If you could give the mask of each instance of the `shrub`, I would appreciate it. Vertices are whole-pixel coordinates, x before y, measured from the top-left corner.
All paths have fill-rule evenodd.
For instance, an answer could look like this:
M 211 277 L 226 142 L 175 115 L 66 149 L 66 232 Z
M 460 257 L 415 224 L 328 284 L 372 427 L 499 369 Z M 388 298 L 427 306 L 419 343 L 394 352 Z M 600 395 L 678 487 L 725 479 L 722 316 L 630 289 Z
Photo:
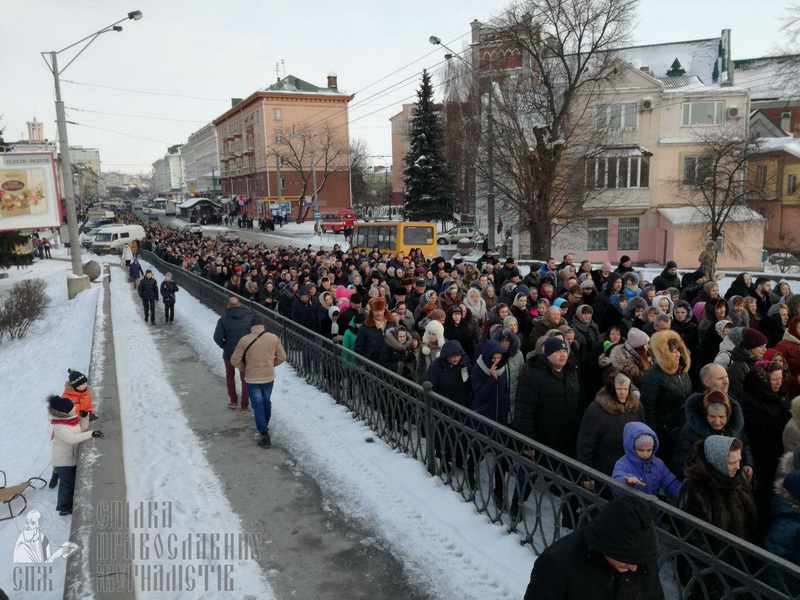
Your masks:
M 0 340 L 7 334 L 12 340 L 24 338 L 30 328 L 36 320 L 42 317 L 50 303 L 50 299 L 46 292 L 46 286 L 44 281 L 40 279 L 33 279 L 16 283 L 3 300 L 3 304 L 0 308 Z

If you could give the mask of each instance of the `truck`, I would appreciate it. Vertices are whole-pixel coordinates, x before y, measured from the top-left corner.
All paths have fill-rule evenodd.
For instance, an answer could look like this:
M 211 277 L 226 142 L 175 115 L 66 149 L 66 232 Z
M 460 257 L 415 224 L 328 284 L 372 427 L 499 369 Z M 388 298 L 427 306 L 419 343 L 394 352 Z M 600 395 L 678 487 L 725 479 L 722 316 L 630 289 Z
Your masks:
M 177 213 L 177 203 L 172 200 L 168 200 L 165 205 L 165 216 L 175 216 Z

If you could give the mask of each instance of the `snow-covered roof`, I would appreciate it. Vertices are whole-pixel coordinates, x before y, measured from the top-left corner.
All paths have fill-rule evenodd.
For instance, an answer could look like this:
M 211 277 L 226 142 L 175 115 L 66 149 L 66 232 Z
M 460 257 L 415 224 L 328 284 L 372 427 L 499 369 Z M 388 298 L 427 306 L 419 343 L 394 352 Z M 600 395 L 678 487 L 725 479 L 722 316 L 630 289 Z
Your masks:
M 658 212 L 674 225 L 688 225 L 705 224 L 710 221 L 708 208 L 695 206 L 685 206 L 674 208 L 659 208 Z M 752 209 L 742 206 L 738 206 L 733 208 L 727 218 L 728 221 L 735 222 L 762 222 L 767 220 Z
M 686 72 L 684 76 L 696 76 L 705 82 L 711 82 L 713 78 L 714 65 L 719 53 L 720 37 L 714 38 L 639 46 L 622 49 L 618 51 L 621 57 L 632 64 L 636 69 L 646 66 L 658 78 L 665 77 L 676 58 Z
M 191 209 L 196 205 L 204 201 L 218 208 L 220 207 L 220 204 L 217 202 L 208 198 L 199 197 L 195 197 L 186 200 L 178 205 L 178 208 L 185 209 Z
M 326 87 L 321 88 L 292 75 L 288 75 L 282 79 L 262 90 L 267 92 L 290 93 L 294 94 L 298 93 L 313 94 L 338 95 L 346 95 L 336 89 Z
M 759 138 L 758 143 L 759 147 L 757 153 L 764 153 L 778 151 L 784 151 L 796 157 L 800 158 L 800 138 L 790 137 L 781 137 L 777 138 Z
M 664 85 L 665 90 L 672 90 L 679 89 L 682 91 L 699 87 L 705 87 L 703 82 L 697 75 L 686 76 L 672 77 L 666 76 L 662 77 L 660 76 L 656 78 Z
M 784 55 L 786 56 L 763 57 L 751 59 L 734 60 L 735 69 L 734 81 L 737 86 L 744 87 L 750 91 L 752 101 L 779 100 L 797 97 L 796 77 L 797 66 L 800 61 L 800 55 Z

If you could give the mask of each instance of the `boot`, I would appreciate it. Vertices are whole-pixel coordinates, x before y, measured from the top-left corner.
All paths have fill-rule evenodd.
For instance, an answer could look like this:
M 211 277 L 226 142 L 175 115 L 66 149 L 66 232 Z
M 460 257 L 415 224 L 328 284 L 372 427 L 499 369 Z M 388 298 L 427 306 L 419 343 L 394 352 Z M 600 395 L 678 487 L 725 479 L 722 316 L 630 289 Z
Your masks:
M 52 473 L 48 486 L 51 489 L 55 488 L 58 485 L 59 477 L 58 473 L 54 470 Z
M 261 433 L 261 438 L 258 443 L 259 446 L 266 449 L 271 447 L 271 442 L 270 438 L 269 433 L 263 433 L 262 435 Z

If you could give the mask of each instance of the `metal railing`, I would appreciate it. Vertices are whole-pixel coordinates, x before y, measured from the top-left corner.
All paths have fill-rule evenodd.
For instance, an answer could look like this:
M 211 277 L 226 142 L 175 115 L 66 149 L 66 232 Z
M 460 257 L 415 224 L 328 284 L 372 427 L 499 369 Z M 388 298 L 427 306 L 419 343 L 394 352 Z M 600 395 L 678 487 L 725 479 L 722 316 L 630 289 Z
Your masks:
M 667 598 L 745 598 L 800 599 L 800 568 L 756 546 L 715 527 L 655 497 L 636 492 L 581 463 L 430 391 L 430 383 L 420 386 L 344 348 L 261 305 L 240 297 L 242 305 L 264 316 L 267 330 L 278 335 L 297 374 L 344 406 L 390 446 L 424 463 L 432 476 L 437 476 L 493 522 L 518 535 L 522 544 L 530 544 L 537 556 L 556 540 L 587 523 L 612 496 L 614 490 L 636 495 L 649 504 L 657 518 L 660 574 Z M 221 314 L 233 292 L 164 261 L 147 251 L 143 257 L 161 270 L 171 270 L 175 281 L 209 308 Z M 592 492 L 583 485 L 588 479 L 596 482 Z

